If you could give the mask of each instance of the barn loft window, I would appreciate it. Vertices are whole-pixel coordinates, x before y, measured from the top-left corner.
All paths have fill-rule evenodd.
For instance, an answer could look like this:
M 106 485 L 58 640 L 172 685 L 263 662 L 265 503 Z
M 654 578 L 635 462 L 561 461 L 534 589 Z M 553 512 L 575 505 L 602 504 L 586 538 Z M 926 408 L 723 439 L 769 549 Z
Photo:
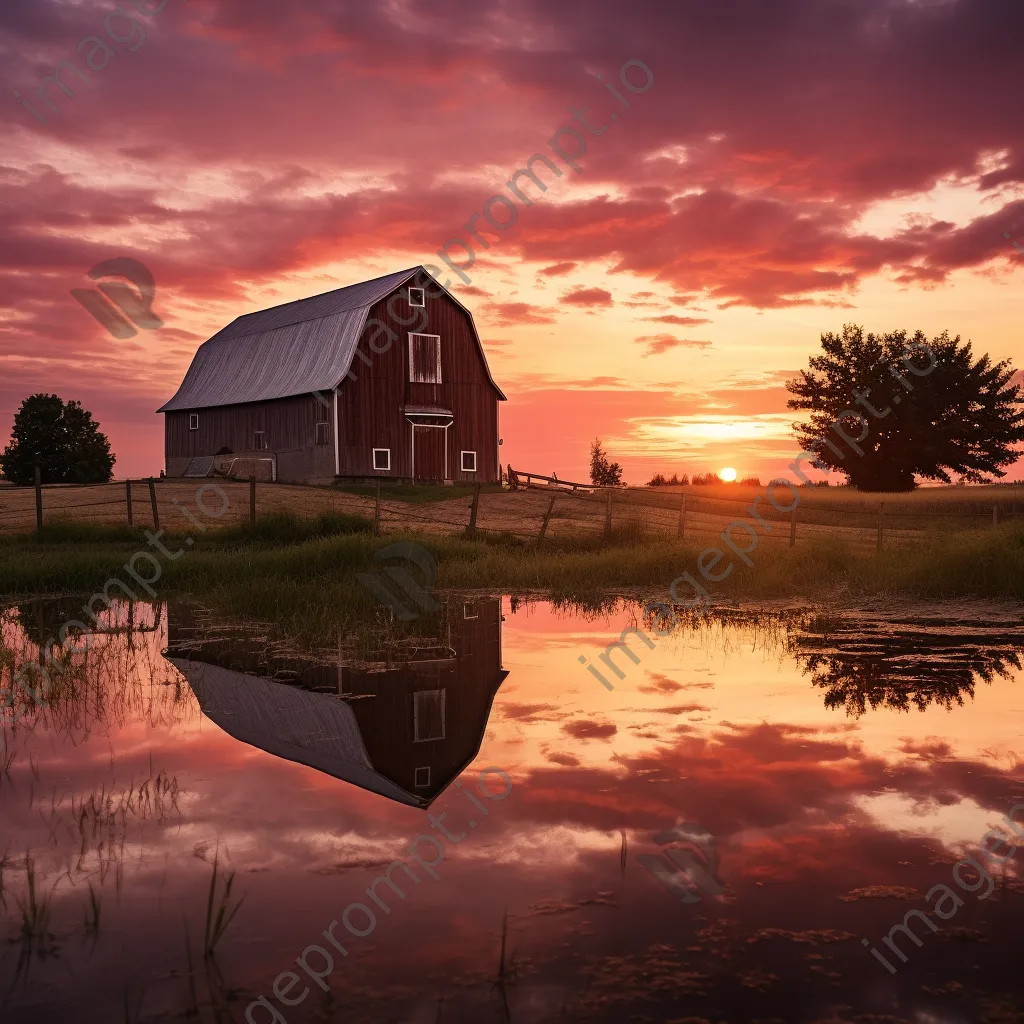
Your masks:
M 415 334 L 409 334 L 410 358 L 410 382 L 431 383 L 441 383 L 441 364 L 440 337 L 435 335 Z
M 264 431 L 254 431 L 254 449 L 259 450 L 265 450 L 267 446 Z
M 199 425 L 199 418 L 197 413 L 189 413 L 189 430 L 197 430 Z
M 477 453 L 474 451 L 461 451 L 461 467 L 463 472 L 476 472 L 477 468 Z
M 315 445 L 328 445 L 330 442 L 330 437 L 329 422 L 325 421 L 320 421 L 315 424 Z
M 425 307 L 425 292 L 423 288 L 418 288 L 410 287 L 408 290 L 408 300 L 411 307 Z
M 413 693 L 414 709 L 414 743 L 445 738 L 445 689 L 421 691 Z
M 426 788 L 430 786 L 430 766 L 418 767 L 414 770 L 414 788 Z
M 463 602 L 463 618 L 467 620 L 470 619 L 477 619 L 479 616 L 478 607 L 476 601 Z
M 390 449 L 373 448 L 373 466 L 374 470 L 383 471 L 388 471 L 391 469 L 390 460 Z

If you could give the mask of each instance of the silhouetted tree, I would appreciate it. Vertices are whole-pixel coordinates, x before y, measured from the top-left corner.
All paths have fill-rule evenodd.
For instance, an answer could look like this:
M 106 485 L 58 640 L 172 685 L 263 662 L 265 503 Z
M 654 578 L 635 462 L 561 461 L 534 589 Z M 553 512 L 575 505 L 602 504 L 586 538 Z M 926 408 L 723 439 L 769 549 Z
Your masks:
M 608 457 L 601 444 L 601 440 L 595 438 L 591 446 L 591 482 L 598 486 L 618 486 L 621 482 L 622 469 L 618 463 L 610 463 Z
M 789 408 L 810 411 L 810 421 L 793 425 L 802 446 L 817 455 L 816 465 L 846 474 L 852 484 L 865 491 L 907 491 L 916 487 L 915 477 L 951 482 L 950 470 L 972 480 L 983 480 L 986 474 L 1003 477 L 1003 467 L 1015 461 L 1019 453 L 1012 446 L 1024 440 L 1024 391 L 1009 383 L 1015 372 L 1007 359 L 994 364 L 987 354 L 975 359 L 970 345 L 944 333 L 929 342 L 920 330 L 911 339 L 905 330 L 883 335 L 865 334 L 862 328 L 848 323 L 840 334 L 821 334 L 822 354 L 810 357 L 810 368 L 785 385 L 790 393 Z
M 26 398 L 15 416 L 11 441 L 0 456 L 0 468 L 5 478 L 16 484 L 27 485 L 34 481 L 34 466 L 39 463 L 43 483 L 97 483 L 110 481 L 115 458 L 111 453 L 108 439 L 99 429 L 91 414 L 73 399 L 65 404 L 58 396 L 39 393 Z

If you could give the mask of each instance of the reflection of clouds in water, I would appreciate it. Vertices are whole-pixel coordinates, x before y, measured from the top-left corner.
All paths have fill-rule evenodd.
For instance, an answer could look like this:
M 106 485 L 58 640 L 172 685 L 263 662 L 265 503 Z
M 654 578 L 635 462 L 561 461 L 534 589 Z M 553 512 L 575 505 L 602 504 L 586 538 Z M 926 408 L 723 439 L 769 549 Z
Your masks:
M 998 813 L 981 805 L 973 797 L 964 797 L 952 804 L 945 804 L 926 797 L 917 801 L 902 793 L 885 793 L 876 795 L 860 795 L 852 801 L 855 807 L 884 829 L 909 836 L 928 838 L 940 844 L 951 853 L 959 853 L 966 847 L 976 846 L 980 837 L 990 829 L 998 827 L 1010 806 Z
M 878 967 L 859 946 L 860 935 L 883 935 L 912 903 L 882 894 L 924 892 L 938 880 L 932 858 L 949 858 L 958 843 L 977 843 L 1019 783 L 1008 753 L 1020 733 L 1011 711 L 1023 705 L 1011 677 L 999 678 L 952 712 L 897 714 L 888 704 L 855 720 L 827 707 L 801 668 L 800 650 L 786 650 L 786 626 L 729 622 L 675 635 L 616 695 L 570 692 L 556 666 L 577 654 L 580 629 L 550 629 L 551 609 L 538 605 L 504 632 L 502 656 L 516 690 L 499 690 L 476 764 L 504 763 L 514 774 L 515 794 L 440 865 L 444 886 L 421 890 L 349 965 L 358 972 L 359 985 L 336 995 L 351 1018 L 433 1020 L 442 994 L 446 1019 L 500 1020 L 493 989 L 506 907 L 510 924 L 505 984 L 513 1019 L 546 1020 L 576 1013 L 611 1024 L 640 1011 L 652 1018 L 808 1020 L 795 1007 L 843 1005 L 862 1017 L 981 1019 L 976 996 L 1008 1004 L 1016 977 L 998 958 L 975 958 L 976 944 L 934 943 L 905 968 L 910 996 L 876 986 Z M 147 760 L 179 774 L 183 821 L 127 841 L 121 904 L 107 903 L 116 944 L 100 944 L 82 993 L 41 965 L 52 1020 L 87 997 L 98 1008 L 110 991 L 118 1001 L 125 980 L 185 970 L 180 910 L 200 929 L 209 874 L 192 850 L 210 840 L 228 850 L 246 901 L 222 945 L 224 972 L 239 989 L 261 986 L 323 928 L 324 907 L 342 909 L 426 826 L 425 814 L 236 740 L 209 723 L 150 727 L 147 700 L 165 700 L 174 688 L 149 685 L 146 659 L 127 665 L 123 637 L 104 640 L 111 647 L 92 681 L 122 695 L 113 719 L 56 745 L 74 716 L 50 715 L 27 740 L 42 776 L 39 793 L 58 775 L 97 785 L 144 771 Z M 659 853 L 655 837 L 678 822 L 697 822 L 717 839 L 718 873 L 731 901 L 726 909 L 708 901 L 691 917 L 631 858 L 622 872 L 622 829 L 631 853 Z M 863 629 L 830 630 L 831 650 L 854 662 L 910 647 L 928 627 L 890 622 L 865 645 Z M 961 910 L 956 923 L 994 944 L 1021 919 L 1017 892 L 1009 888 L 999 902 Z M 38 814 L 1 796 L 5 824 L 20 847 L 44 850 L 48 840 Z M 54 910 L 60 927 L 71 931 L 83 920 L 77 892 L 68 891 Z M 454 831 L 464 830 L 471 811 L 445 794 L 434 808 Z M 45 866 L 50 882 L 73 852 L 60 836 Z M 918 646 L 942 665 L 956 664 L 957 642 Z M 960 995 L 923 993 L 936 975 L 963 986 Z M 29 792 L 30 773 L 20 761 L 14 768 L 19 797 Z M 969 637 L 972 648 L 1001 649 L 992 632 Z M 899 675 L 885 663 L 887 686 Z M 183 702 L 197 712 L 188 687 Z

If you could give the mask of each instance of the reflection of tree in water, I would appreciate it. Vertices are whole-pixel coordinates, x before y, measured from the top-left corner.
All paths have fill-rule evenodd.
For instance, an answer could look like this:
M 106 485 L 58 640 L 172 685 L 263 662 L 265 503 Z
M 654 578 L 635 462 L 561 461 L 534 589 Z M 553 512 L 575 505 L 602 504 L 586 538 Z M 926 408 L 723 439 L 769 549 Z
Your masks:
M 848 715 L 861 716 L 871 707 L 908 711 L 912 705 L 923 712 L 931 703 L 950 709 L 964 704 L 964 697 L 973 698 L 977 679 L 990 683 L 994 678 L 1009 677 L 1013 669 L 1021 669 L 1020 651 L 1024 648 L 1024 628 L 1005 624 L 968 623 L 932 620 L 900 622 L 856 616 L 842 619 L 818 616 L 792 629 L 786 646 L 815 684 L 825 690 L 825 707 L 846 709 Z

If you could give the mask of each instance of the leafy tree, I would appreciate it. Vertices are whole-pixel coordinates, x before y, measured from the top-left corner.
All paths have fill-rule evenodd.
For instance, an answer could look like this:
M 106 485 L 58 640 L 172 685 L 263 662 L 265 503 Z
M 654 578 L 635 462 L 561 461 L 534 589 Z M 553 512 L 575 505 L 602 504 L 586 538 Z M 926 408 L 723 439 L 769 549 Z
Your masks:
M 0 456 L 0 469 L 6 479 L 16 484 L 26 485 L 33 483 L 35 464 L 39 464 L 43 483 L 96 483 L 110 481 L 115 458 L 110 454 L 110 443 L 90 414 L 74 399 L 65 403 L 58 396 L 39 393 L 26 398 L 15 416 L 11 441 Z
M 809 368 L 787 384 L 789 408 L 810 411 L 809 421 L 792 425 L 802 446 L 816 455 L 815 465 L 843 473 L 861 491 L 908 491 L 916 487 L 915 477 L 951 482 L 950 471 L 972 480 L 985 480 L 985 475 L 1004 476 L 1002 468 L 1019 457 L 1013 446 L 1024 439 L 1024 391 L 1009 383 L 1015 372 L 1007 359 L 994 364 L 987 354 L 975 359 L 971 345 L 944 333 L 929 342 L 920 330 L 910 338 L 905 330 L 877 336 L 849 323 L 840 334 L 821 334 L 822 354 L 810 357 Z
M 617 486 L 621 484 L 622 469 L 618 463 L 610 463 L 608 457 L 601 444 L 601 440 L 595 438 L 591 446 L 591 482 L 597 486 Z

